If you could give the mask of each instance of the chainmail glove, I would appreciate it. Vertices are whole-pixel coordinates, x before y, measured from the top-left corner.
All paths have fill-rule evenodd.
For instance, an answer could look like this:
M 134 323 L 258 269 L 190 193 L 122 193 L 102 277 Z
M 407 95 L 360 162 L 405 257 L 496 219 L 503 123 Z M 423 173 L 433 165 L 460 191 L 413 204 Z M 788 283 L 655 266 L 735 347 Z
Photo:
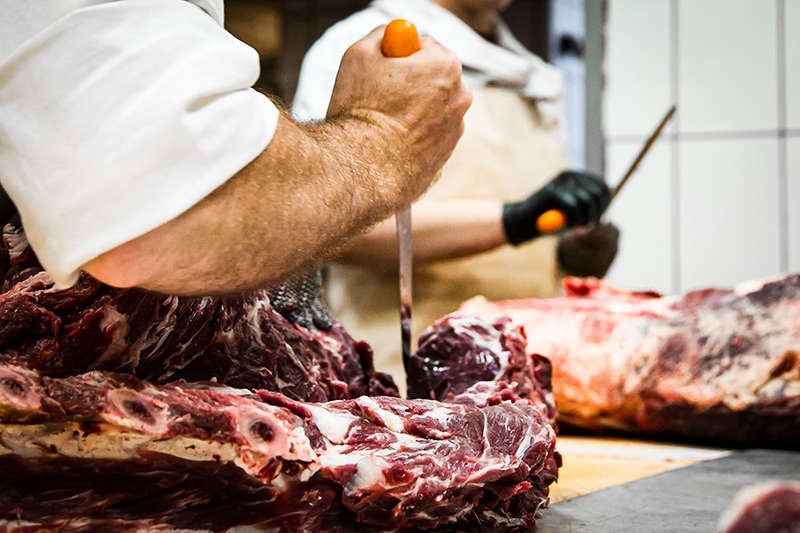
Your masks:
M 298 273 L 294 274 L 282 283 L 271 288 L 269 292 L 270 301 L 274 309 L 290 322 L 312 331 L 317 330 L 329 330 L 333 324 L 322 293 L 322 273 L 320 269 L 315 271 Z

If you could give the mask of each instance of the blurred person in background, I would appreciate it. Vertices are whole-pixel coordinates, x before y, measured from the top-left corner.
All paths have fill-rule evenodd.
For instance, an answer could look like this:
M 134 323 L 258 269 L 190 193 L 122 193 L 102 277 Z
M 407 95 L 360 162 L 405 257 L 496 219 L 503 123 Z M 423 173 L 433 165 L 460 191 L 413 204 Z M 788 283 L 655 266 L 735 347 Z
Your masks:
M 608 204 L 611 192 L 600 177 L 571 170 L 562 107 L 563 83 L 561 72 L 521 46 L 498 15 L 512 0 L 375 0 L 365 9 L 334 25 L 312 46 L 303 62 L 292 113 L 300 122 L 325 118 L 339 63 L 346 49 L 376 26 L 400 17 L 415 24 L 421 35 L 429 35 L 454 52 L 463 65 L 463 82 L 473 90 L 473 104 L 465 118 L 465 132 L 437 183 L 412 207 L 414 254 L 412 332 L 414 339 L 437 319 L 457 309 L 462 301 L 479 294 L 493 300 L 559 296 L 561 278 L 566 275 L 603 277 L 616 255 L 619 232 L 611 225 L 594 225 Z M 326 295 L 332 314 L 356 337 L 367 341 L 374 348 L 377 368 L 392 374 L 402 385 L 404 377 L 400 352 L 396 233 L 393 217 L 353 241 L 329 269 Z M 556 236 L 541 236 L 534 223 L 542 212 L 556 208 L 566 213 L 569 229 Z

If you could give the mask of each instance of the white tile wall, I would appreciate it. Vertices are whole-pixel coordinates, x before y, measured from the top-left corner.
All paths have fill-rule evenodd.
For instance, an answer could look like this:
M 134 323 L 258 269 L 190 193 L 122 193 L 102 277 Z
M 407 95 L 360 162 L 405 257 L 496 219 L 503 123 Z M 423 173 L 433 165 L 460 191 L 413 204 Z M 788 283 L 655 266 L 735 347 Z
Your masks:
M 670 140 L 672 153 L 662 145 L 644 163 L 656 177 L 639 176 L 611 212 L 622 229 L 622 250 L 608 277 L 619 286 L 634 288 L 653 286 L 666 293 L 707 286 L 731 286 L 741 282 L 778 274 L 782 268 L 800 272 L 800 0 L 610 0 L 605 39 L 609 45 L 603 65 L 607 90 L 604 113 L 607 176 L 620 174 L 639 145 L 627 136 L 644 138 L 669 102 L 669 86 L 680 110 Z M 630 102 L 650 108 L 648 120 L 631 112 Z M 778 87 L 782 70 L 785 75 L 785 87 Z M 665 39 L 670 42 L 660 48 L 652 45 Z M 672 61 L 678 61 L 674 71 L 669 68 Z M 785 88 L 785 107 L 780 99 Z
M 788 161 L 788 239 L 789 261 L 788 270 L 794 272 L 800 272 L 800 138 L 790 138 L 787 143 Z
M 672 199 L 670 182 L 671 168 L 671 143 L 662 139 L 651 150 L 609 209 L 607 218 L 621 229 L 620 250 L 608 275 L 608 280 L 621 287 L 640 290 L 655 289 L 667 294 L 673 292 L 673 270 L 671 249 L 672 245 L 672 216 L 671 211 Z M 606 178 L 611 186 L 615 186 L 627 170 L 642 146 L 640 142 L 613 143 L 608 147 L 606 165 L 607 171 Z
M 786 79 L 787 85 L 786 89 L 787 103 L 787 127 L 800 130 L 800 0 L 786 0 L 785 6 L 786 62 Z
M 777 274 L 780 270 L 778 162 L 778 143 L 777 139 L 766 139 L 682 141 L 680 148 L 679 178 L 681 290 L 707 286 L 731 286 L 741 282 Z
M 615 74 L 606 78 L 603 112 L 605 135 L 612 136 L 647 135 L 657 125 L 659 118 L 671 105 L 670 84 L 670 0 L 611 0 L 608 7 L 607 16 L 605 59 L 607 71 Z
M 680 0 L 678 4 L 679 40 L 678 76 L 681 129 L 685 132 L 773 130 L 778 126 L 777 82 L 777 43 L 776 0 Z

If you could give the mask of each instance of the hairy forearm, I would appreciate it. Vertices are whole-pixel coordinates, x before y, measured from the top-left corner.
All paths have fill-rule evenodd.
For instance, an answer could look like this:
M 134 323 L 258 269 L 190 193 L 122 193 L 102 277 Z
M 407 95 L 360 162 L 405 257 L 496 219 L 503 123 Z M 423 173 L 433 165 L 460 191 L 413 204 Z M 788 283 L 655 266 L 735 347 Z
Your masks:
M 499 201 L 482 200 L 428 201 L 423 199 L 412 207 L 412 225 L 414 264 L 422 264 L 464 257 L 489 251 L 507 243 L 503 230 L 501 218 L 502 205 Z M 338 258 L 338 262 L 379 270 L 397 270 L 397 246 L 395 221 L 393 217 L 377 225 L 368 232 L 351 240 Z
M 84 269 L 102 281 L 120 287 L 136 286 L 165 293 L 184 295 L 220 294 L 270 286 L 290 273 L 310 266 L 334 255 L 345 239 L 392 214 L 402 201 L 398 189 L 398 173 L 405 171 L 398 155 L 385 149 L 393 144 L 392 131 L 361 119 L 343 116 L 335 121 L 303 127 L 282 116 L 273 140 L 261 155 L 189 211 L 142 236 L 126 243 L 88 263 Z

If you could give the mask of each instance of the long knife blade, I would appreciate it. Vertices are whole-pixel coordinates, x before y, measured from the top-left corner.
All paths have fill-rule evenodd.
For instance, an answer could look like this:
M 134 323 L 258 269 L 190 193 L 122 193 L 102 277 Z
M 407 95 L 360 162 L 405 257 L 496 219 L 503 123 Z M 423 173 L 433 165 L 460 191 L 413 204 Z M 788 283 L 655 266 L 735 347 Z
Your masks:
M 412 298 L 412 282 L 413 262 L 411 208 L 396 213 L 399 266 L 399 284 L 400 306 L 401 336 L 402 354 L 404 367 L 407 367 L 411 353 L 411 320 Z
M 407 370 L 411 352 L 411 326 L 413 258 L 412 237 L 411 208 L 396 213 L 396 224 L 398 245 L 400 310 L 402 357 L 404 366 Z M 415 26 L 407 20 L 395 19 L 386 26 L 382 40 L 381 47 L 382 52 L 386 57 L 397 58 L 410 56 L 421 49 L 418 34 Z

